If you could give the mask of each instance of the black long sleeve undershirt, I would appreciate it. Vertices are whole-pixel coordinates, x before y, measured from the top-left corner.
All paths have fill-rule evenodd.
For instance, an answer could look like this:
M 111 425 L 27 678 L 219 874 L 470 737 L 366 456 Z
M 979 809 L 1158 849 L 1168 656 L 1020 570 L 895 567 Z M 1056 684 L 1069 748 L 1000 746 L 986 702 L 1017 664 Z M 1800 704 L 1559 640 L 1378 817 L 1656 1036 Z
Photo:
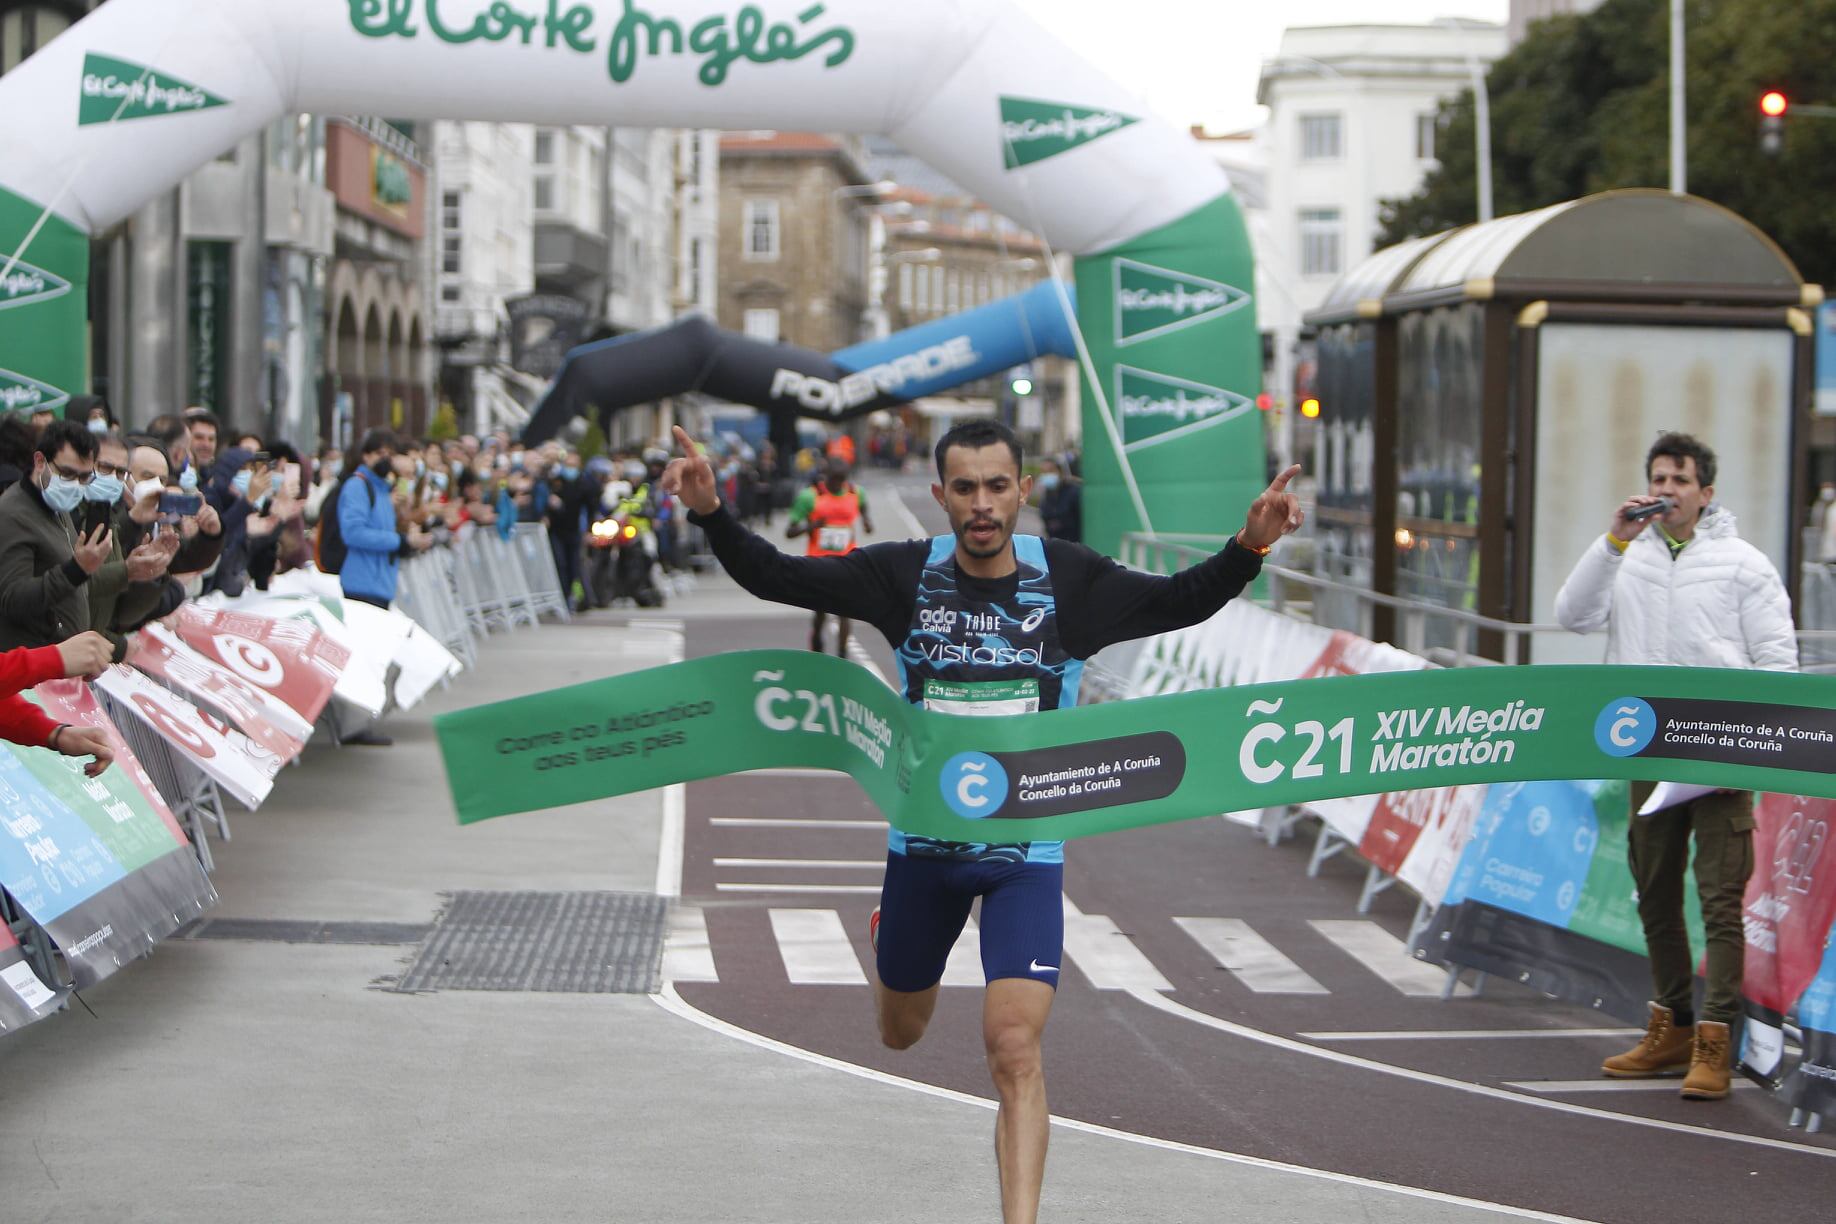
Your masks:
M 1209 619 L 1261 572 L 1261 557 L 1232 541 L 1208 559 L 1174 575 L 1162 576 L 1133 571 L 1081 544 L 1053 539 L 1044 542 L 1057 604 L 1060 642 L 1072 657 L 1083 659 L 1114 643 L 1175 630 Z M 838 557 L 789 556 L 739 523 L 723 505 L 708 517 L 690 513 L 690 520 L 704 529 L 716 558 L 740 586 L 759 598 L 869 622 L 896 648 L 906 639 L 930 542 L 926 540 L 877 543 Z M 969 598 L 1002 603 L 1017 594 L 1018 578 L 980 579 L 958 574 L 958 589 Z

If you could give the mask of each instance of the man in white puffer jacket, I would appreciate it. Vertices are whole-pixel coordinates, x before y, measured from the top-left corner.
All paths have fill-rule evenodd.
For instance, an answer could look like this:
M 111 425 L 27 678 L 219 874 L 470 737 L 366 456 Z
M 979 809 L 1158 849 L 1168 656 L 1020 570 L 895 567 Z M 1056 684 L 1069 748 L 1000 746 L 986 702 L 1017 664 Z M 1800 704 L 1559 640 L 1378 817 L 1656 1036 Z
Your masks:
M 1571 632 L 1608 631 L 1606 663 L 1796 671 L 1798 663 L 1788 595 L 1768 557 L 1738 536 L 1733 514 L 1712 503 L 1716 461 L 1713 451 L 1689 434 L 1662 433 L 1645 458 L 1649 491 L 1621 504 L 1605 537 L 1588 548 L 1555 598 L 1556 619 Z M 1631 1051 L 1605 1060 L 1603 1073 L 1614 1078 L 1641 1078 L 1687 1071 L 1681 1095 L 1688 1099 L 1718 1099 L 1728 1095 L 1731 1075 L 1730 1024 L 1738 1018 L 1744 961 L 1743 896 L 1753 865 L 1753 793 L 1722 790 L 1641 818 L 1637 814 L 1654 784 L 1632 784 L 1629 854 L 1651 966 L 1655 995 L 1645 1038 Z M 1685 881 L 1692 832 L 1706 945 L 1707 985 L 1700 1023 L 1693 1015 L 1693 964 L 1684 917 Z M 1657 514 L 1638 512 L 1665 503 Z

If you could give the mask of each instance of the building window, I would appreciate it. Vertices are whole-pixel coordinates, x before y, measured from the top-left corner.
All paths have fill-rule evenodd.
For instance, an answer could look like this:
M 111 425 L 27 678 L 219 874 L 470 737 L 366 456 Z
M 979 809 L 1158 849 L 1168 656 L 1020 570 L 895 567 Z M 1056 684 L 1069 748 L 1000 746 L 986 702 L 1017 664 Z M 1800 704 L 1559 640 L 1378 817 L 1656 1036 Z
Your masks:
M 1436 115 L 1432 113 L 1423 113 L 1416 115 L 1415 157 L 1420 160 L 1435 160 Z
M 459 284 L 448 284 L 441 287 L 441 301 L 448 303 L 457 303 L 461 300 L 462 288 Z
M 554 139 L 555 133 L 551 130 L 538 130 L 535 135 L 534 164 L 541 166 L 549 166 L 554 164 Z
M 462 271 L 462 235 L 455 233 L 448 233 L 443 236 L 442 273 L 450 275 L 459 275 Z
M 946 274 L 946 308 L 951 313 L 956 313 L 961 309 L 960 288 L 961 274 L 955 270 L 949 270 Z
M 538 212 L 546 212 L 553 211 L 555 198 L 554 181 L 551 177 L 541 176 L 534 179 L 534 209 Z
M 913 291 L 913 267 L 908 263 L 902 263 L 899 267 L 899 282 L 898 299 L 900 308 L 903 312 L 910 313 L 913 309 L 914 296 Z
M 743 332 L 748 337 L 770 343 L 776 343 L 780 337 L 779 311 L 774 308 L 749 308 L 744 311 L 743 320 Z
M 915 282 L 914 309 L 918 315 L 927 314 L 930 308 L 929 277 L 924 267 L 913 269 Z
M 704 239 L 698 237 L 690 239 L 686 290 L 683 296 L 691 304 L 699 303 L 701 299 L 705 248 Z M 775 338 L 775 324 L 773 339 Z
M 449 231 L 457 231 L 461 229 L 461 219 L 462 197 L 460 191 L 450 190 L 442 193 L 442 229 Z
M 1341 215 L 1339 209 L 1302 209 L 1299 214 L 1302 276 L 1311 277 L 1338 276 L 1342 266 L 1342 230 Z
M 780 229 L 779 202 L 775 199 L 756 199 L 743 201 L 744 258 L 750 261 L 776 261 L 780 251 Z
M 931 308 L 934 313 L 940 313 L 944 312 L 945 294 L 945 269 L 940 265 L 932 265 L 931 270 Z
M 1301 150 L 1300 156 L 1303 161 L 1336 160 L 1342 156 L 1341 116 L 1337 113 L 1300 115 Z

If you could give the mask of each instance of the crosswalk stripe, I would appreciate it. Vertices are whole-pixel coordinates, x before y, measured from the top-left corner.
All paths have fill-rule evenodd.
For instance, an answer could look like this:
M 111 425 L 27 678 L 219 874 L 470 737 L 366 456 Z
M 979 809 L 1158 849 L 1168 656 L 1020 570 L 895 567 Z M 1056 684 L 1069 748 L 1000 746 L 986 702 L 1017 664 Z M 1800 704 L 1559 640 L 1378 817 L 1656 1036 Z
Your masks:
M 847 652 L 850 659 L 868 670 L 878 679 L 889 688 L 893 687 L 872 657 L 856 638 L 851 636 L 848 643 Z
M 879 859 L 865 860 L 794 859 L 717 857 L 712 860 L 716 867 L 802 868 L 863 869 L 881 870 L 886 867 L 885 861 Z
M 1376 923 L 1368 920 L 1309 920 L 1313 929 L 1401 993 L 1413 997 L 1440 997 L 1447 973 L 1442 968 L 1412 959 L 1408 954 L 1403 941 Z M 1461 983 L 1456 993 L 1470 996 L 1472 988 Z
M 774 883 L 751 882 L 716 882 L 716 891 L 727 892 L 797 893 L 879 895 L 883 889 L 881 885 Z
M 979 932 L 974 920 L 970 919 L 949 953 L 941 984 L 950 987 L 979 987 L 985 984 L 979 950 Z
M 833 984 L 866 985 L 867 981 L 837 912 L 832 909 L 773 909 L 769 911 L 770 922 L 789 981 L 794 984 Z
M 1124 933 L 1107 916 L 1083 914 L 1068 896 L 1064 896 L 1064 952 L 1096 989 L 1174 991 L 1172 985 Z
M 886 822 L 879 820 L 835 820 L 815 818 L 771 818 L 711 817 L 709 823 L 714 827 L 749 828 L 814 828 L 832 830 L 886 829 Z
M 1253 992 L 1277 994 L 1328 994 L 1328 990 L 1244 921 L 1230 918 L 1177 917 L 1173 920 L 1220 964 Z
M 712 954 L 704 912 L 698 907 L 677 906 L 671 911 L 662 964 L 662 976 L 667 982 L 719 982 Z

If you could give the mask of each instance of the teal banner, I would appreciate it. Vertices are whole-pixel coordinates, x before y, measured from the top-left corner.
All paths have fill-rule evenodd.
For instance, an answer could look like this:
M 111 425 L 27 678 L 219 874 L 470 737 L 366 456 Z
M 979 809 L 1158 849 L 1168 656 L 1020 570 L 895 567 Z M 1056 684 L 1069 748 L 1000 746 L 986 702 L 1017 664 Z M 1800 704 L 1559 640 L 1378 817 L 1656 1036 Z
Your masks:
M 1380 792 L 1483 783 L 1584 777 L 1655 779 L 1836 798 L 1836 678 L 1771 672 L 1619 667 L 1505 667 L 1336 677 L 1202 691 L 1012 717 L 976 718 L 929 712 L 907 704 L 868 671 L 844 660 L 801 652 L 763 651 L 719 655 L 443 715 L 434 722 L 461 823 L 763 768 L 825 767 L 855 776 L 890 823 L 909 833 L 949 840 L 1015 842 L 1062 839 L 1237 810 Z

